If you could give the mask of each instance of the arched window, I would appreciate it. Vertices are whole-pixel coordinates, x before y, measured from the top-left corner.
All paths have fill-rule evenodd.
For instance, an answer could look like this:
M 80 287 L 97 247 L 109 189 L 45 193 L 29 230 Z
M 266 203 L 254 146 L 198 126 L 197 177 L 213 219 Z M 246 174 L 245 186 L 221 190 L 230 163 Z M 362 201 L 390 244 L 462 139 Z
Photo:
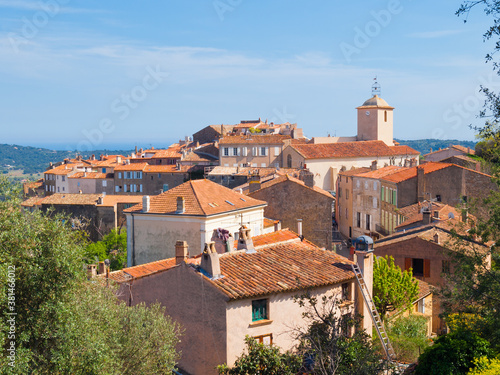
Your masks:
M 384 121 L 387 122 L 387 111 L 385 111 L 384 114 Z
M 287 166 L 288 168 L 292 168 L 292 158 L 290 154 L 288 154 L 287 157 Z

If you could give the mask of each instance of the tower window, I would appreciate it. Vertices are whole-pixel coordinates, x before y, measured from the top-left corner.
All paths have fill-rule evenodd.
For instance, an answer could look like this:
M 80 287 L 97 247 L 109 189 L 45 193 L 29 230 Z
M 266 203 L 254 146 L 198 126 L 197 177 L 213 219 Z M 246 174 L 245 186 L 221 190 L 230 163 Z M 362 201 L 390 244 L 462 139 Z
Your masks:
M 384 121 L 387 122 L 387 111 L 384 111 Z

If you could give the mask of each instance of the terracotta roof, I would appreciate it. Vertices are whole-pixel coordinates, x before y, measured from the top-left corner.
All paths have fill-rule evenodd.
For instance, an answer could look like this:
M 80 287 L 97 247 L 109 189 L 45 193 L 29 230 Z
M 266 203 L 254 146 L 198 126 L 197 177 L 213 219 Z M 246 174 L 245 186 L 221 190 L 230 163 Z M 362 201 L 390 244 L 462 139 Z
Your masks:
M 182 155 L 182 153 L 177 149 L 163 149 L 161 150 L 157 150 L 155 154 L 151 157 L 152 159 L 165 158 L 175 158 L 180 159 Z
M 378 179 L 397 172 L 407 168 L 405 168 L 400 166 L 388 166 L 386 167 L 380 168 L 376 170 L 370 170 L 370 169 L 366 172 L 362 171 L 359 173 L 355 174 L 355 176 L 360 177 L 362 177 Z
M 351 261 L 328 250 L 322 250 L 308 242 L 296 238 L 295 241 L 278 244 L 272 244 L 259 249 L 254 253 L 247 253 L 243 251 L 224 254 L 220 256 L 220 267 L 223 277 L 215 280 L 204 278 L 218 288 L 231 299 L 237 299 L 268 295 L 274 293 L 291 292 L 341 283 L 353 279 L 354 275 L 351 268 Z
M 113 174 L 109 173 L 91 172 L 77 172 L 67 178 L 71 178 L 100 179 L 113 179 Z
M 362 106 L 358 107 L 357 108 L 357 109 L 362 108 L 381 108 L 394 109 L 394 107 L 389 106 L 387 102 L 383 99 L 378 96 L 379 95 L 374 95 L 374 96 L 364 102 Z
M 318 159 L 341 158 L 368 157 L 395 156 L 401 155 L 397 152 L 401 146 L 388 146 L 382 141 L 355 141 L 353 142 L 342 142 L 336 143 L 292 145 L 290 146 L 294 149 L 306 159 Z M 416 150 L 414 154 L 419 154 Z
M 146 163 L 132 163 L 130 164 L 122 164 L 115 167 L 114 171 L 142 171 L 149 165 Z
M 161 272 L 168 270 L 176 266 L 176 258 L 169 258 L 167 259 L 161 260 L 144 264 L 131 267 L 125 268 L 121 270 L 112 272 L 109 273 L 109 279 L 113 280 L 119 283 L 130 281 L 132 279 L 137 279 L 143 277 L 152 275 Z M 186 260 L 186 263 L 193 264 L 199 263 L 199 258 L 190 258 Z
M 219 145 L 238 144 L 274 144 L 279 145 L 283 144 L 284 140 L 292 138 L 290 136 L 280 135 L 274 135 L 276 134 L 268 135 L 253 134 L 249 135 L 239 135 L 225 136 L 219 140 Z
M 399 172 L 394 173 L 386 176 L 381 179 L 397 183 L 413 178 L 416 178 L 417 174 L 417 168 L 420 168 L 424 170 L 424 174 L 435 172 L 435 171 L 453 166 L 453 164 L 447 163 L 430 162 L 414 167 L 405 169 Z
M 296 233 L 292 231 L 287 228 L 277 231 L 273 232 L 252 237 L 252 239 L 255 249 L 260 247 L 265 246 L 272 244 L 277 244 L 284 243 L 292 241 L 296 241 L 300 237 Z M 237 243 L 237 241 L 234 242 Z
M 420 280 L 418 280 L 419 286 L 418 296 L 416 301 L 412 302 L 415 303 L 423 298 L 427 297 L 428 295 L 432 294 L 431 286 L 427 282 Z
M 71 194 L 58 193 L 45 197 L 41 205 L 97 205 L 97 202 L 101 194 Z
M 475 154 L 475 150 L 472 148 L 465 147 L 460 145 L 453 145 L 450 147 L 463 152 L 466 154 L 470 154 L 474 155 Z
M 185 157 L 182 158 L 182 161 L 199 162 L 211 162 L 216 161 L 219 159 L 218 158 L 212 155 L 202 154 L 200 154 L 195 151 L 193 152 L 188 152 Z
M 428 202 L 420 202 L 415 204 L 414 204 L 403 207 L 398 210 L 398 213 L 403 216 L 407 218 L 413 217 L 415 215 L 419 214 L 423 208 L 428 206 Z M 444 204 L 437 202 L 432 202 L 432 211 L 439 209 L 440 209 L 445 206 Z
M 102 206 L 113 206 L 118 203 L 130 203 L 132 204 L 137 203 L 141 203 L 142 201 L 143 196 L 141 195 L 112 195 L 108 194 L 103 196 L 103 201 Z
M 321 194 L 333 200 L 334 198 L 331 194 L 324 190 L 316 186 L 312 187 L 312 188 L 305 185 L 303 181 L 293 177 L 287 174 L 284 175 L 276 178 L 262 184 L 260 189 L 256 191 L 259 191 L 268 188 L 277 184 L 283 183 L 287 181 L 291 181 L 317 193 Z M 251 197 L 254 192 L 247 195 Z
M 274 223 L 275 224 L 279 223 L 279 220 L 275 220 L 267 218 L 264 218 L 264 222 L 263 224 L 264 228 L 274 227 Z
M 395 154 L 400 155 L 413 155 L 417 156 L 420 155 L 420 152 L 406 145 L 397 145 L 395 146 L 390 146 L 390 147 L 394 152 Z
M 371 171 L 371 169 L 366 167 L 363 167 L 359 168 L 352 168 L 349 170 L 341 171 L 338 173 L 344 176 L 356 176 L 361 175 L 367 173 Z
M 190 167 L 188 166 L 183 166 L 181 165 L 179 169 L 178 169 L 176 165 L 148 165 L 142 170 L 146 173 L 184 173 L 188 172 Z
M 69 173 L 73 172 L 73 167 L 77 167 L 77 165 L 75 164 L 63 164 L 59 166 L 45 171 L 44 174 L 64 175 L 66 175 Z
M 206 179 L 200 180 L 191 180 L 184 183 L 159 195 L 150 198 L 150 209 L 147 213 L 158 214 L 195 215 L 201 215 L 205 216 L 264 205 L 268 203 L 238 193 Z M 176 213 L 177 209 L 177 197 L 184 196 L 185 213 Z M 142 203 L 124 211 L 127 212 L 138 212 L 142 211 Z
M 40 205 L 44 198 L 45 197 L 30 197 L 21 203 L 21 206 L 26 207 L 31 207 L 35 206 Z

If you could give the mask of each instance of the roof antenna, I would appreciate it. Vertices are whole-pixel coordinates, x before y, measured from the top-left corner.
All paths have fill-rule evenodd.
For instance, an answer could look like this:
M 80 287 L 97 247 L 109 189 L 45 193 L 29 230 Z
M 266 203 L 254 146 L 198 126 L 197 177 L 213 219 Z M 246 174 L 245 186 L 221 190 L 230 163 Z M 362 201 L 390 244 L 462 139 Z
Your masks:
M 373 96 L 378 95 L 380 98 L 381 92 L 381 87 L 377 80 L 377 76 L 375 76 L 374 81 L 375 81 L 373 85 L 372 86 L 372 94 Z

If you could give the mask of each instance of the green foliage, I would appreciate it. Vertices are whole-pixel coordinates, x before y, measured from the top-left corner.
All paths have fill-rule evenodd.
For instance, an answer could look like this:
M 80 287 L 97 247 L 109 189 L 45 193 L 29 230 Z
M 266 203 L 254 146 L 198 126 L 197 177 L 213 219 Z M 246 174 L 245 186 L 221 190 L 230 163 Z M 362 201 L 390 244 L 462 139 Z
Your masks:
M 411 363 L 415 362 L 423 351 L 429 346 L 431 342 L 427 336 L 427 330 L 428 318 L 423 316 L 411 314 L 407 316 L 400 316 L 390 321 L 387 325 L 388 336 L 395 351 L 397 359 L 404 362 Z
M 245 341 L 247 348 L 247 353 L 243 353 L 236 361 L 233 367 L 229 368 L 226 364 L 220 365 L 217 368 L 220 375 L 292 375 L 297 374 L 301 362 L 300 358 L 290 352 L 280 353 L 280 349 L 274 345 L 266 345 L 258 342 L 250 336 L 246 336 Z
M 127 262 L 127 236 L 125 230 L 118 231 L 113 229 L 110 233 L 103 237 L 102 241 L 98 241 L 94 243 L 90 243 L 86 248 L 85 257 L 88 263 L 96 262 L 94 260 L 103 261 L 106 259 L 110 259 L 110 266 L 111 270 L 118 270 L 123 268 Z
M 84 265 L 84 238 L 71 228 L 68 221 L 62 216 L 23 212 L 20 208 L 20 190 L 0 177 L 0 341 L 2 348 L 7 348 L 13 341 L 16 351 L 14 368 L 10 366 L 11 361 L 6 350 L 0 351 L 0 374 L 149 374 L 164 373 L 173 368 L 177 357 L 175 348 L 179 328 L 164 316 L 164 311 L 158 306 L 147 308 L 143 306 L 129 307 L 118 301 L 112 290 L 92 281 L 86 281 Z M 15 311 L 15 331 L 10 331 L 8 321 Z M 15 270 L 10 279 L 8 270 Z
M 474 359 L 474 367 L 466 375 L 496 375 L 500 374 L 500 359 L 496 358 L 492 359 L 489 359 L 485 356 Z
M 430 139 L 412 140 L 408 140 L 394 139 L 402 145 L 406 145 L 418 151 L 423 154 L 426 154 L 430 152 L 449 147 L 451 145 L 459 145 L 471 148 L 471 150 L 474 150 L 476 142 L 470 141 L 452 140 Z
M 424 353 L 419 357 L 418 364 L 415 375 L 454 375 L 467 374 L 470 368 L 474 366 L 474 360 L 483 356 L 490 356 L 491 352 L 488 341 L 481 338 L 473 332 L 460 330 L 445 335 L 438 338 L 432 346 L 426 349 Z
M 257 128 L 249 128 L 249 132 L 254 133 L 261 133 L 262 131 L 261 129 Z
M 311 369 L 313 373 L 322 375 L 343 374 L 369 375 L 380 373 L 387 365 L 376 351 L 372 344 L 371 339 L 361 327 L 359 317 L 352 318 L 349 313 L 343 316 L 338 315 L 338 311 L 344 311 L 338 299 L 333 296 L 325 296 L 320 300 L 307 294 L 295 297 L 296 302 L 305 309 L 303 316 L 306 323 L 305 328 L 296 330 L 296 338 L 300 344 L 297 349 L 299 354 L 304 358 L 311 358 L 315 361 Z
M 413 302 L 418 298 L 418 280 L 412 277 L 412 272 L 404 271 L 394 264 L 394 257 L 375 257 L 374 261 L 373 276 L 373 300 L 380 315 L 384 320 L 387 313 L 393 311 L 402 309 L 403 310 L 410 309 Z

